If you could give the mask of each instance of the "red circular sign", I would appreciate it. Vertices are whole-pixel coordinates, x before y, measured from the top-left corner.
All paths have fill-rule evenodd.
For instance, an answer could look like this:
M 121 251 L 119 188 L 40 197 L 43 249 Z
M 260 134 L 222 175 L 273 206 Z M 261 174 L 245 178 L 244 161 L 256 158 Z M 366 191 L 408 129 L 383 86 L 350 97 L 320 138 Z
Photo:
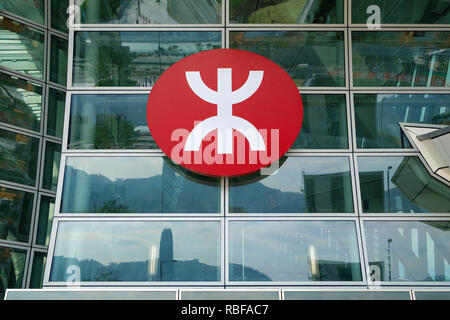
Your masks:
M 149 96 L 147 107 L 147 120 L 151 134 L 161 150 L 175 162 L 190 170 L 204 175 L 221 176 L 237 176 L 256 171 L 279 159 L 291 146 L 299 134 L 303 116 L 302 101 L 296 85 L 286 72 L 275 63 L 259 55 L 245 51 L 232 49 L 216 49 L 197 53 L 183 59 L 174 64 L 159 77 Z

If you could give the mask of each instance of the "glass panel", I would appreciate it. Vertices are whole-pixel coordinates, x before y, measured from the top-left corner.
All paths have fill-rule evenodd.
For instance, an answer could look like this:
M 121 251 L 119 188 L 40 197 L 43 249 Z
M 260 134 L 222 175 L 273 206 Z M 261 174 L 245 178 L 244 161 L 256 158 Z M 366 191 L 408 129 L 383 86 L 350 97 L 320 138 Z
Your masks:
M 236 291 L 226 290 L 218 291 L 214 291 L 197 290 L 193 291 L 181 291 L 181 300 L 280 300 L 280 291 L 243 291 L 242 290 Z
M 353 81 L 355 86 L 398 87 L 450 87 L 450 69 L 449 65 L 450 57 L 448 49 L 448 40 L 450 36 L 450 32 L 431 31 L 352 31 L 352 40 Z
M 153 85 L 161 73 L 174 63 L 187 56 L 197 52 L 209 49 L 222 48 L 221 32 L 205 31 L 141 31 L 103 32 L 75 32 L 73 82 L 75 86 L 131 86 L 140 87 Z
M 49 88 L 48 106 L 47 117 L 47 134 L 60 138 L 62 138 L 65 106 L 66 93 L 61 91 L 56 90 L 52 88 Z
M 229 178 L 229 213 L 349 213 L 353 212 L 352 188 L 348 157 L 290 157 L 280 158 L 280 168 L 275 174 L 268 176 L 257 173 L 243 177 Z
M 42 288 L 43 279 L 44 275 L 47 254 L 42 252 L 35 252 L 34 254 L 32 268 L 31 275 L 30 284 L 29 288 Z
M 33 203 L 34 197 L 33 193 L 16 190 L 4 187 L 0 187 L 0 239 L 13 241 L 28 242 L 29 238 L 33 207 Z
M 99 94 L 95 95 L 72 95 L 70 124 L 68 148 L 71 149 L 159 149 L 150 133 L 146 118 L 148 94 L 124 94 L 120 95 L 114 94 Z
M 229 272 L 230 281 L 274 281 L 297 282 L 324 281 L 362 281 L 362 278 L 355 223 L 354 221 L 230 221 L 228 226 L 229 234 Z
M 281 66 L 291 77 L 298 86 L 305 87 L 341 87 L 345 86 L 344 43 L 344 32 L 328 31 L 240 31 L 230 32 L 230 48 L 250 51 L 261 55 L 271 60 Z
M 61 146 L 62 145 L 47 141 L 46 143 L 44 164 L 43 175 L 42 188 L 54 191 L 56 191 L 57 187 L 60 161 L 61 157 Z
M 67 12 L 69 5 L 69 0 L 51 0 L 51 18 L 50 16 L 51 24 L 51 28 L 61 31 L 68 34 L 67 21 L 69 17 L 69 16 Z
M 38 223 L 36 238 L 36 244 L 44 246 L 48 246 L 51 233 L 52 225 L 54 210 L 55 202 L 55 198 L 47 196 L 41 195 L 39 212 Z
M 177 300 L 177 290 L 146 291 L 137 289 L 119 290 L 113 291 L 109 289 L 81 289 L 77 288 L 76 290 L 57 291 L 43 290 L 24 291 L 24 290 L 8 292 L 7 300 L 95 300 L 171 300 Z
M 445 221 L 366 221 L 364 223 L 369 264 L 372 281 L 450 281 L 450 223 Z
M 220 179 L 202 176 L 188 172 L 180 167 L 173 164 L 166 157 L 67 157 L 62 196 L 61 212 L 66 213 L 168 213 L 220 213 Z
M 50 63 L 50 81 L 57 83 L 61 85 L 66 86 L 67 71 L 68 59 L 68 44 L 67 40 L 51 35 L 51 47 L 49 65 Z
M 356 1 L 352 1 L 352 23 L 366 23 L 369 17 L 373 15 L 373 13 L 366 13 L 369 6 L 374 5 L 378 6 L 380 10 L 381 23 L 388 24 L 450 24 L 450 3 L 446 0 L 399 0 L 395 1 L 377 0 L 358 0 Z
M 414 291 L 415 299 L 418 300 L 450 300 L 450 291 L 441 291 L 435 290 L 437 291 Z
M 364 213 L 450 213 L 450 188 L 430 175 L 418 157 L 412 156 L 384 156 L 382 157 L 358 157 L 359 178 L 360 182 L 362 207 Z
M 34 76 L 39 78 L 43 78 L 44 48 L 44 32 L 40 31 L 5 17 L 0 16 L 0 41 L 1 45 L 0 54 L 0 66 L 8 68 L 26 74 L 24 75 Z
M 432 124 L 447 124 L 450 119 L 450 95 L 424 94 L 354 94 L 355 116 L 357 143 L 358 148 L 411 148 L 409 141 L 403 133 L 397 122 L 423 123 Z
M 409 291 L 391 291 L 368 290 L 364 291 L 284 291 L 284 299 L 287 300 L 410 300 L 410 295 Z
M 3 247 L 0 247 L 0 299 L 3 299 L 6 289 L 11 288 L 22 288 L 22 285 L 24 273 L 26 258 L 26 250 L 21 250 Z
M 32 0 L 34 1 L 26 0 L 0 0 L 0 10 L 4 10 L 19 16 L 33 21 L 39 24 L 44 24 L 45 20 L 45 0 Z
M 36 131 L 40 131 L 41 116 L 42 108 L 42 87 L 33 83 L 6 74 L 0 73 L 0 121 L 12 125 Z
M 75 4 L 80 7 L 80 12 L 79 17 L 81 23 L 90 24 L 100 24 L 104 23 L 113 24 L 216 24 L 221 23 L 222 17 L 222 0 L 206 0 L 184 1 L 164 1 L 157 0 L 153 1 L 122 1 L 118 0 L 104 1 L 75 0 Z
M 145 221 L 135 222 L 127 221 L 113 222 L 109 221 L 95 222 L 72 222 L 59 222 L 58 232 L 50 276 L 50 281 L 100 281 L 154 282 L 165 281 L 220 281 L 221 277 L 220 265 L 221 261 L 221 234 L 219 221 Z
M 34 186 L 36 183 L 36 176 L 39 147 L 39 139 L 1 129 L 0 130 L 0 180 L 5 180 Z
M 270 1 L 248 0 L 229 0 L 230 23 L 245 23 L 268 24 L 280 23 L 281 24 L 342 24 L 344 21 L 344 0 L 337 0 L 333 1 L 323 0 L 280 0 Z
M 301 130 L 298 137 L 291 148 L 294 149 L 348 149 L 346 102 L 346 95 L 322 94 L 301 94 L 303 105 L 303 121 Z

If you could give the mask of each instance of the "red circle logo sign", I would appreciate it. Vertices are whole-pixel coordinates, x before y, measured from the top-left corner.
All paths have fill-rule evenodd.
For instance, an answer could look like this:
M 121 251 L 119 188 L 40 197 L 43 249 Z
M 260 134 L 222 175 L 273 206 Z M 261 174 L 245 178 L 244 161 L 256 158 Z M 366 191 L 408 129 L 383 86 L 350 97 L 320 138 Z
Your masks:
M 278 160 L 291 146 L 299 134 L 303 116 L 302 101 L 296 85 L 286 72 L 275 63 L 259 55 L 245 51 L 232 49 L 216 49 L 196 53 L 179 61 L 166 70 L 158 79 L 149 96 L 147 107 L 147 120 L 151 134 L 157 144 L 172 161 L 196 173 L 214 176 L 239 176 L 256 171 Z

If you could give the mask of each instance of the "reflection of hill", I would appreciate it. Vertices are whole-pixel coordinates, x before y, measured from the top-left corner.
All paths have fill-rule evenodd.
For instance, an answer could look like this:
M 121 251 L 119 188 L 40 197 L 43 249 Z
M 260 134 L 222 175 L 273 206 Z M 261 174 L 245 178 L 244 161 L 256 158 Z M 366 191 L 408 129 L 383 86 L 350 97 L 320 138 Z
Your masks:
M 102 175 L 91 175 L 67 165 L 65 175 L 62 209 L 63 212 L 105 212 L 106 208 L 108 212 L 213 212 L 217 211 L 217 189 L 196 183 L 175 174 L 167 174 L 170 170 L 163 170 L 163 174 L 145 178 L 124 179 L 113 181 Z M 198 201 L 199 197 L 206 201 Z
M 132 282 L 141 281 L 161 281 L 148 273 L 150 261 L 123 262 L 119 263 L 112 263 L 105 265 L 95 260 L 79 260 L 75 258 L 69 258 L 62 256 L 56 256 L 53 260 L 53 265 L 51 275 L 51 280 L 54 281 L 66 279 L 69 275 L 65 272 L 69 266 L 74 265 L 78 266 L 81 271 L 81 281 L 128 281 Z M 220 268 L 216 266 L 212 266 L 201 262 L 197 259 L 181 261 L 173 260 L 171 264 L 173 275 L 171 279 L 167 278 L 164 281 L 220 281 Z M 245 267 L 245 274 L 250 275 L 253 280 L 267 281 L 271 280 L 267 276 L 251 268 Z M 230 269 L 241 269 L 242 265 L 231 264 Z

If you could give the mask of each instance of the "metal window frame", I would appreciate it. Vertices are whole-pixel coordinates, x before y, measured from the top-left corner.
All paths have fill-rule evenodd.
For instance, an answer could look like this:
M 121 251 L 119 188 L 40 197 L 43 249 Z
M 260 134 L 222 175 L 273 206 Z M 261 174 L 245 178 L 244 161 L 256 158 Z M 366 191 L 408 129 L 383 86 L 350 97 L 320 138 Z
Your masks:
M 52 231 L 45 270 L 43 284 L 43 288 L 52 287 L 70 287 L 74 286 L 91 287 L 174 287 L 184 286 L 189 287 L 195 286 L 208 287 L 213 287 L 224 286 L 224 268 L 225 264 L 224 257 L 224 248 L 223 244 L 225 235 L 224 222 L 224 217 L 206 217 L 202 218 L 198 217 L 157 217 L 153 218 L 145 217 L 140 218 L 132 217 L 129 218 L 119 217 L 92 218 L 88 219 L 76 217 L 54 217 Z M 160 221 L 173 222 L 177 221 L 186 222 L 215 222 L 220 224 L 219 227 L 221 233 L 219 239 L 219 250 L 217 253 L 220 260 L 220 281 L 165 281 L 155 282 L 149 281 L 145 282 L 139 281 L 132 282 L 122 281 L 90 281 L 72 282 L 50 281 L 50 276 L 55 250 L 55 244 L 60 222 L 70 222 L 70 221 L 91 223 L 112 222 L 144 222 Z
M 370 277 L 369 264 L 369 260 L 367 248 L 367 240 L 366 231 L 364 226 L 364 222 L 369 221 L 383 221 L 389 223 L 399 221 L 412 221 L 416 222 L 431 221 L 444 221 L 449 220 L 449 217 L 445 218 L 435 217 L 413 217 L 409 216 L 399 217 L 398 216 L 392 217 L 365 217 L 363 216 L 359 218 L 362 228 L 362 235 L 364 250 L 366 254 L 365 259 L 366 259 L 365 264 L 367 266 L 366 271 L 366 275 L 368 286 L 377 287 L 384 287 L 399 286 L 406 287 L 421 286 L 444 287 L 450 287 L 450 281 L 372 281 Z

